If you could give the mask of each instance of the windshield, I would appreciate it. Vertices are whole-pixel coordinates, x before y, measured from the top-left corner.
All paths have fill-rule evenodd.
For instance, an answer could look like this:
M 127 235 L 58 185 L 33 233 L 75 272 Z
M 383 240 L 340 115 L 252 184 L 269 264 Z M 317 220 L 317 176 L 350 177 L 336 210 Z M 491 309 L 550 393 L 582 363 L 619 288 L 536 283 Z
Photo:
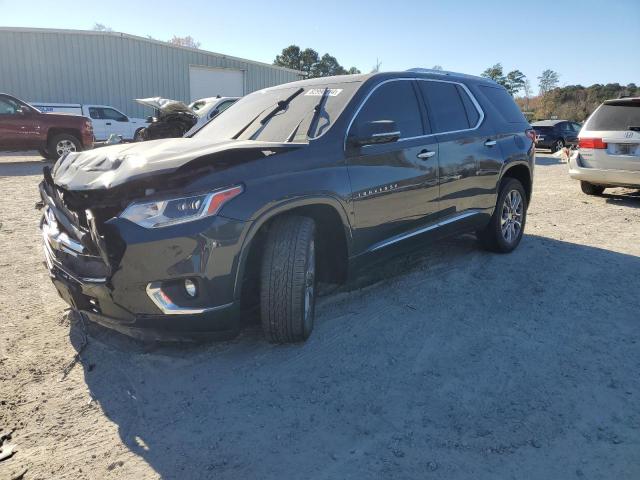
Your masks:
M 196 101 L 189 105 L 189 106 L 194 112 L 194 113 L 200 117 L 202 117 L 206 115 L 205 107 L 207 106 L 208 102 L 204 101 Z
M 255 140 L 271 142 L 306 142 L 321 135 L 327 131 L 342 112 L 361 84 L 360 80 L 348 82 L 276 87 L 255 92 L 242 98 L 211 121 L 195 135 L 202 137 L 208 137 L 216 140 L 221 139 Z
M 631 127 L 640 127 L 640 102 L 637 103 L 621 105 L 609 105 L 605 104 L 599 107 L 592 115 L 588 122 L 588 130 L 601 131 L 622 131 L 627 130 Z

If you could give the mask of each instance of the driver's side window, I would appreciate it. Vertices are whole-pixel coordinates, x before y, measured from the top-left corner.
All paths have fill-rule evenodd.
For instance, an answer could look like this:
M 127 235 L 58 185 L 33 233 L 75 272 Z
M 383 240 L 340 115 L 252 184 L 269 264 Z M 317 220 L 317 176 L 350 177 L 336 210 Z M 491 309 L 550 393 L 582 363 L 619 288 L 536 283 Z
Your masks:
M 6 98 L 0 98 L 0 115 L 15 115 L 18 111 L 21 106 L 11 100 Z
M 423 129 L 422 120 L 414 88 L 411 81 L 398 80 L 383 84 L 376 89 L 366 101 L 355 120 L 352 128 L 358 129 L 360 125 L 370 122 L 389 120 L 394 121 L 400 133 L 400 139 L 423 135 Z

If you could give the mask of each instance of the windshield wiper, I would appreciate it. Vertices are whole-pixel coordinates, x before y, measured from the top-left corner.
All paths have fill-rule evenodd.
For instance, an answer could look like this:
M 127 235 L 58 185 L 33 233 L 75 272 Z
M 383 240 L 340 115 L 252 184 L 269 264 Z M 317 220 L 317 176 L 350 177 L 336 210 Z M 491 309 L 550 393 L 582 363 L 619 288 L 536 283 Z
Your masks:
M 291 94 L 290 96 L 283 100 L 278 101 L 275 107 L 260 121 L 261 127 L 256 130 L 249 138 L 251 139 L 262 130 L 268 121 L 274 116 L 281 111 L 285 109 L 290 102 L 304 90 L 301 86 L 300 88 Z M 267 109 L 266 108 L 261 111 L 248 123 L 237 133 L 231 138 L 235 140 L 239 138 Z
M 311 135 L 316 129 L 318 125 L 322 111 L 323 111 L 330 92 L 328 87 L 324 89 L 321 98 L 314 108 L 314 113 L 307 131 L 307 137 L 312 139 Z
M 299 89 L 294 92 L 287 98 L 278 102 L 275 108 L 268 113 L 260 122 L 262 126 L 266 125 L 276 114 L 285 109 L 294 98 L 304 91 L 304 87 L 300 87 Z
M 324 106 L 329 95 L 330 91 L 328 88 L 325 88 L 320 100 L 316 105 L 313 110 L 313 115 L 311 120 L 306 134 L 307 138 L 311 138 L 311 134 L 315 131 L 320 118 L 320 114 L 324 108 Z M 305 115 L 296 126 L 288 137 L 287 136 L 286 142 L 292 142 L 296 137 L 298 131 L 303 122 L 307 119 Z

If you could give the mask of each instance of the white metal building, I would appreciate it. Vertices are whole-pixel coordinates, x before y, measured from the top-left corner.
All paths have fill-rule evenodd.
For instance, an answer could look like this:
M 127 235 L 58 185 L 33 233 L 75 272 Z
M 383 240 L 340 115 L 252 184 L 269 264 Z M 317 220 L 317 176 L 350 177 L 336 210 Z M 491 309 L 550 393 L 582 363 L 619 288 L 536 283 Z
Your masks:
M 70 30 L 0 27 L 0 91 L 14 95 L 24 100 L 57 103 L 79 103 L 111 105 L 133 116 L 144 116 L 150 113 L 132 99 L 158 96 L 188 102 L 210 96 L 241 96 L 256 90 L 300 79 L 302 74 L 298 71 L 203 50 L 177 46 L 165 42 L 122 33 Z

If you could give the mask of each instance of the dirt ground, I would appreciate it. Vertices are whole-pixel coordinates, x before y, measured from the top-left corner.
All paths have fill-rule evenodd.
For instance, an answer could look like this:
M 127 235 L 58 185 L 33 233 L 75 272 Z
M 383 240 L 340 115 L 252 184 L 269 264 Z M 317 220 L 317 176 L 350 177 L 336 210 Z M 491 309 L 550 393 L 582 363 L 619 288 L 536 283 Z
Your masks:
M 339 479 L 385 478 L 456 479 L 640 479 L 640 194 L 627 189 L 608 190 L 603 197 L 587 197 L 567 175 L 567 167 L 548 155 L 539 154 L 526 234 L 518 250 L 510 255 L 495 255 L 478 250 L 471 235 L 451 240 L 389 263 L 362 288 L 330 293 L 319 300 L 315 331 L 307 344 L 283 347 L 266 344 L 257 327 L 248 328 L 235 340 L 196 346 L 143 345 L 112 332 L 82 324 L 66 311 L 43 266 L 35 202 L 43 161 L 35 155 L 4 154 L 0 161 L 0 431 L 13 429 L 14 456 L 0 463 L 0 480 L 24 473 L 24 479 L 205 479 Z M 72 364 L 78 349 L 82 360 Z

